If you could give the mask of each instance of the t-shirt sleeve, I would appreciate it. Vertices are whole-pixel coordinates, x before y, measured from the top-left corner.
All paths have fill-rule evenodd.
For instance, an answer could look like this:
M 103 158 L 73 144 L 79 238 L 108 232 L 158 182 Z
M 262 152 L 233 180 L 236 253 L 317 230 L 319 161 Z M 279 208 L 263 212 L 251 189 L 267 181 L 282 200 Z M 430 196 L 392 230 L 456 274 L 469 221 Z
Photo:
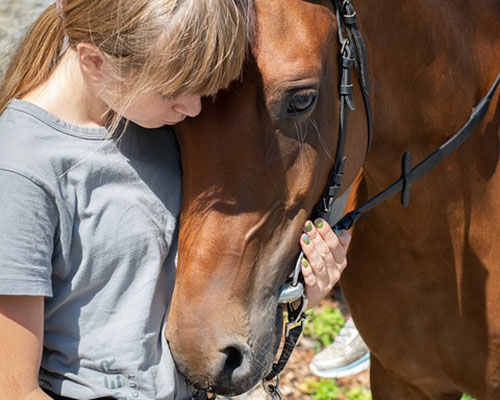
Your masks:
M 54 246 L 54 237 L 56 230 L 58 218 L 57 209 L 53 198 L 39 185 L 29 178 L 19 173 L 7 170 L 0 169 L 0 294 L 13 295 L 52 296 L 51 274 L 52 270 L 52 257 Z

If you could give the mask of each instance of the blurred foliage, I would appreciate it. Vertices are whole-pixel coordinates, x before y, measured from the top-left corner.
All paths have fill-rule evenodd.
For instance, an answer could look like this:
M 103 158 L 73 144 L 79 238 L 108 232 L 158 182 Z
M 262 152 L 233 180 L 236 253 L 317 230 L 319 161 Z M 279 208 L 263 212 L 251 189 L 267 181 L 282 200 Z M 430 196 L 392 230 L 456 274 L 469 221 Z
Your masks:
M 313 340 L 316 352 L 332 343 L 335 337 L 345 323 L 345 318 L 338 308 L 332 308 L 327 305 L 316 309 L 309 310 L 307 313 L 308 317 L 304 329 L 304 336 L 306 336 Z
M 370 390 L 365 388 L 359 387 L 355 387 L 350 389 L 345 390 L 345 400 L 371 400 L 371 395 Z
M 343 389 L 339 387 L 334 379 L 325 379 L 313 377 L 305 379 L 300 388 L 303 393 L 310 395 L 312 400 L 371 400 L 371 395 L 369 389 L 360 387 L 356 387 L 347 389 Z
M 307 377 L 303 382 L 300 387 L 300 389 L 303 393 L 311 395 L 313 400 L 326 400 L 337 399 L 341 392 L 341 389 L 337 385 L 335 379 L 322 379 L 314 377 Z

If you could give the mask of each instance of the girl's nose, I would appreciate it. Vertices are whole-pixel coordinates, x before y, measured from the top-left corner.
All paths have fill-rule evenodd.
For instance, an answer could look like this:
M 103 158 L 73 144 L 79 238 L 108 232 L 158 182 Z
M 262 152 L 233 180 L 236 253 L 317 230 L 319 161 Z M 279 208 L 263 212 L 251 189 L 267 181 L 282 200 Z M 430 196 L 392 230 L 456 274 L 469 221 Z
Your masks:
M 194 117 L 198 115 L 201 111 L 201 97 L 198 95 L 186 95 L 177 98 L 173 108 L 175 111 L 190 117 Z

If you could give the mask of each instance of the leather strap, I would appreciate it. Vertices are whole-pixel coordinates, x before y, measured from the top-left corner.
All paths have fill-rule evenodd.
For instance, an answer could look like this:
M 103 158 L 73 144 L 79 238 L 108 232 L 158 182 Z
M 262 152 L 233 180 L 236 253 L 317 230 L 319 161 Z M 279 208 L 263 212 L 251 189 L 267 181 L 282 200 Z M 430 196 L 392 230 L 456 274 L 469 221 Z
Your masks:
M 372 113 L 369 98 L 369 92 L 370 88 L 367 57 L 365 44 L 357 24 L 356 12 L 349 0 L 343 0 L 341 4 L 339 0 L 332 0 L 337 20 L 338 36 L 340 47 L 340 78 L 339 93 L 340 97 L 339 130 L 337 149 L 333 168 L 329 176 L 328 181 L 320 201 L 315 207 L 312 214 L 312 218 L 325 218 L 328 214 L 341 186 L 346 158 L 343 154 L 347 135 L 348 109 L 355 110 L 352 95 L 353 91 L 352 72 L 353 66 L 356 66 L 357 74 L 363 96 L 368 128 L 367 154 L 372 142 Z M 348 36 L 344 35 L 344 26 Z
M 345 215 L 338 223 L 333 226 L 334 229 L 350 229 L 359 217 L 370 210 L 381 204 L 396 194 L 402 191 L 402 205 L 408 207 L 410 199 L 410 194 L 409 190 L 412 184 L 430 171 L 465 142 L 465 141 L 475 130 L 488 111 L 492 98 L 498 87 L 500 82 L 500 73 L 486 95 L 475 107 L 469 119 L 463 127 L 445 143 L 427 157 L 414 168 L 411 168 L 411 160 L 408 153 L 404 153 L 402 163 L 403 169 L 401 178 L 373 197 L 354 210 Z
M 274 363 L 271 371 L 264 379 L 265 382 L 271 381 L 281 373 L 285 367 L 292 353 L 295 348 L 303 329 L 303 325 L 299 325 L 290 330 L 290 334 L 287 336 L 278 362 Z
M 368 135 L 367 154 L 371 148 L 373 133 L 372 112 L 371 107 L 369 102 L 370 86 L 368 62 L 366 48 L 365 44 L 357 23 L 357 14 L 350 1 L 344 1 L 341 7 L 341 11 L 343 12 L 343 19 L 348 35 L 351 44 L 354 52 L 354 57 L 355 65 L 359 80 L 363 97 L 364 103 L 368 126 Z

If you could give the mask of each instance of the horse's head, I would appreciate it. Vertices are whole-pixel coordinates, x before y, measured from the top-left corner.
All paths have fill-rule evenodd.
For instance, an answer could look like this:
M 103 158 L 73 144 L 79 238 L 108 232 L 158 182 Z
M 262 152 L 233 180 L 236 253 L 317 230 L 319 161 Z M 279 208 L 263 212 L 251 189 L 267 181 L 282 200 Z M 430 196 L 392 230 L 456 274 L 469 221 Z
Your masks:
M 216 100 L 207 100 L 199 118 L 181 124 L 176 131 L 182 154 L 184 181 L 177 278 L 167 329 L 167 337 L 178 368 L 198 388 L 223 394 L 241 393 L 249 389 L 269 370 L 278 345 L 282 322 L 278 305 L 279 288 L 293 267 L 299 251 L 299 239 L 303 224 L 323 192 L 336 152 L 339 126 L 338 63 L 339 48 L 333 11 L 329 1 L 285 0 L 256 0 L 255 38 L 242 81 L 234 84 L 231 90 L 219 94 Z M 347 161 L 341 192 L 353 181 L 364 159 L 367 143 L 366 125 L 360 93 L 354 93 L 360 114 L 351 118 L 345 151 Z

